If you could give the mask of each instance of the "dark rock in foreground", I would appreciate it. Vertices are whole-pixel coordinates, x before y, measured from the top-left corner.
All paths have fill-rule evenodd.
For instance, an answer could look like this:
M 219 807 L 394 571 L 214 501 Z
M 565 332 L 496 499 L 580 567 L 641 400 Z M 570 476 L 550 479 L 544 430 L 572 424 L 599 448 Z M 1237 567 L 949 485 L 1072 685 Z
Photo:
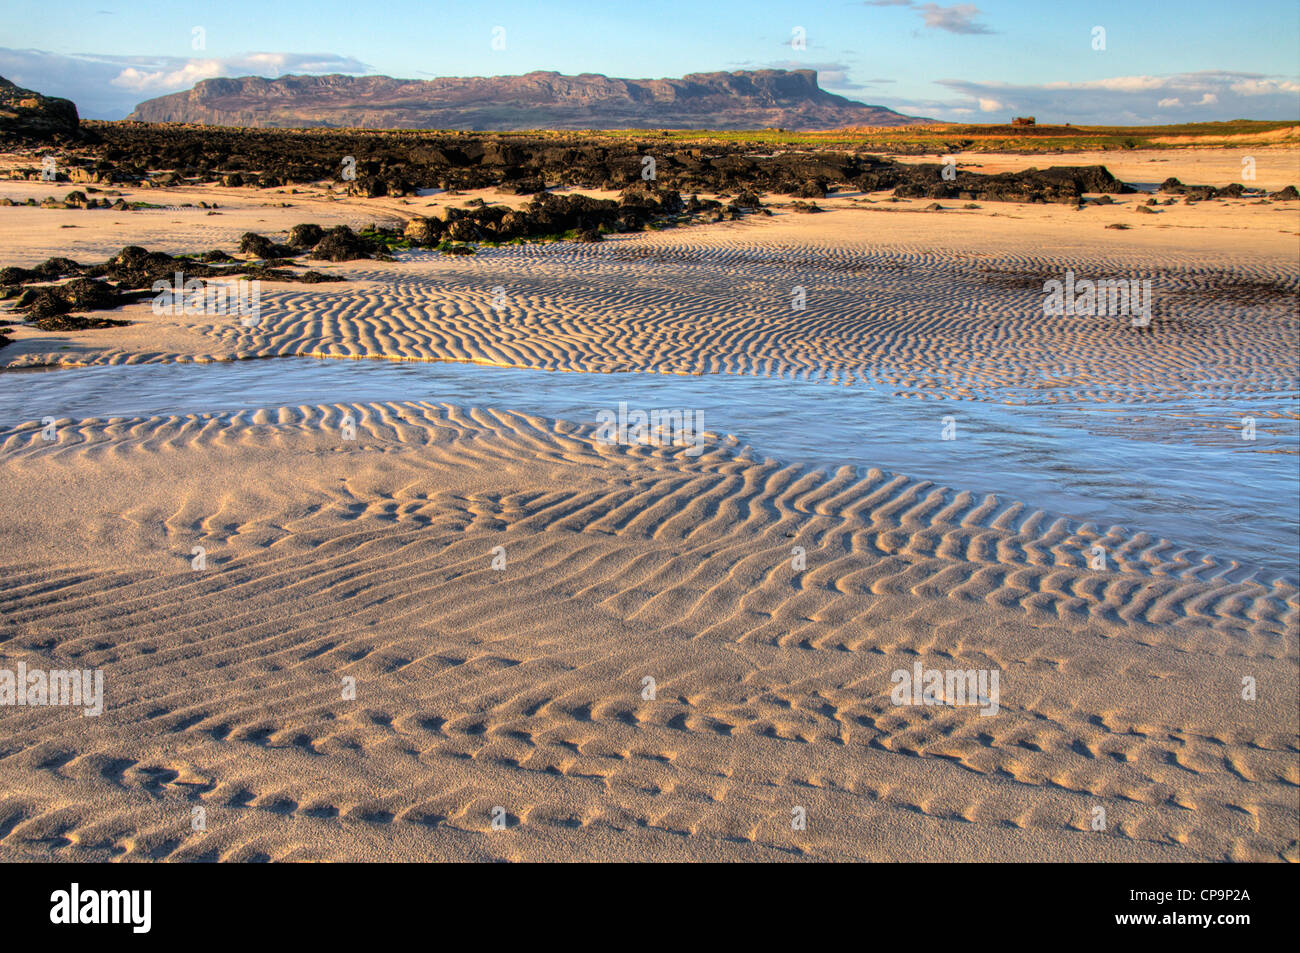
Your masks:
M 252 232 L 248 232 L 241 236 L 239 247 L 239 253 L 262 259 L 283 259 L 293 257 L 296 253 L 296 249 L 287 245 L 277 244 L 262 236 Z
M 346 226 L 340 225 L 328 230 L 314 247 L 307 257 L 313 259 L 337 262 L 374 257 L 374 246 L 364 240 Z
M 85 266 L 67 258 L 52 258 L 34 268 L 0 267 L 0 284 L 5 298 L 16 298 L 13 313 L 24 314 L 36 327 L 50 332 L 126 325 L 128 321 L 73 316 L 74 312 L 110 310 L 154 294 L 154 283 L 161 281 L 174 288 L 179 273 L 181 281 L 243 277 L 310 283 L 344 280 L 339 277 L 311 271 L 300 273 L 249 262 L 219 268 L 208 262 L 149 251 L 139 246 L 128 246 L 103 264 Z M 222 251 L 210 251 L 201 256 L 212 261 L 234 261 Z M 37 284 L 72 277 L 61 284 Z
M 436 216 L 414 218 L 406 224 L 403 234 L 406 240 L 415 246 L 440 247 L 444 242 L 505 241 L 568 238 L 581 242 L 601 241 L 604 234 L 639 231 L 654 224 L 705 219 L 701 213 L 718 213 L 722 207 L 717 201 L 684 200 L 676 190 L 658 188 L 639 183 L 624 190 L 617 201 L 595 198 L 580 194 L 539 193 L 523 208 L 514 211 L 505 206 L 480 204 L 470 208 L 444 208 Z M 750 196 L 757 206 L 758 198 Z
M 1104 166 L 1054 167 L 1044 170 L 1031 169 L 1020 172 L 984 175 L 957 170 L 953 178 L 944 179 L 944 165 L 928 164 L 893 168 L 854 181 L 864 192 L 894 186 L 894 196 L 901 198 L 920 198 L 1001 201 L 1032 203 L 1077 203 L 1085 193 L 1127 194 L 1136 191 L 1113 176 Z
M 86 278 L 77 278 L 64 284 L 27 289 L 18 299 L 15 310 L 26 314 L 38 328 L 48 331 L 72 330 L 82 328 L 124 325 L 130 322 L 105 319 L 67 318 L 69 312 L 105 310 L 117 307 L 133 299 L 123 295 L 111 284 Z

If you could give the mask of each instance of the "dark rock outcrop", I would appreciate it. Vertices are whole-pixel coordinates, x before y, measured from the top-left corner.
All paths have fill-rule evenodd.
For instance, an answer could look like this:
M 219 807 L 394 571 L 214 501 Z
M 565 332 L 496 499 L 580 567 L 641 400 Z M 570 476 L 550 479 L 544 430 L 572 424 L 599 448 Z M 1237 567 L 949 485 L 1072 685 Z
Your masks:
M 80 139 L 79 117 L 75 105 L 67 99 L 46 96 L 18 86 L 0 76 L 0 140 L 21 143 L 62 142 Z
M 441 223 L 435 219 L 423 217 L 418 217 L 407 222 L 402 235 L 415 246 L 431 246 L 438 242 L 441 229 Z
M 1159 192 L 1183 196 L 1186 202 L 1190 203 L 1214 199 L 1237 199 L 1248 196 L 1255 197 L 1264 195 L 1263 189 L 1247 187 L 1239 183 L 1233 183 L 1221 188 L 1205 185 L 1186 185 L 1173 176 L 1162 182 Z M 1267 197 L 1276 199 L 1280 193 L 1272 193 Z
M 239 247 L 240 254 L 249 255 L 262 259 L 281 259 L 293 257 L 296 253 L 296 248 L 289 245 L 275 243 L 265 237 L 255 233 L 248 232 L 241 236 Z
M 290 231 L 286 244 L 296 249 L 308 249 L 314 247 L 324 236 L 324 229 L 319 225 L 312 223 L 303 223 L 293 227 Z
M 374 247 L 359 236 L 346 226 L 340 225 L 326 231 L 321 239 L 314 247 L 307 257 L 311 259 L 337 262 L 360 259 L 374 258 Z
M 49 332 L 123 325 L 130 322 L 104 318 L 72 316 L 72 312 L 108 310 L 153 294 L 154 282 L 163 281 L 173 288 L 178 271 L 184 280 L 246 276 L 269 280 L 314 283 L 343 279 L 313 271 L 301 272 L 246 263 L 221 268 L 209 262 L 234 260 L 224 252 L 213 250 L 201 256 L 208 261 L 177 257 L 136 246 L 128 246 L 101 265 L 82 265 L 68 258 L 52 258 L 34 268 L 0 267 L 0 297 L 17 298 L 13 311 L 26 315 L 36 327 Z M 37 284 L 65 279 L 73 279 L 59 284 Z
M 32 323 L 42 330 L 55 331 L 123 325 L 130 322 L 108 319 L 67 318 L 69 312 L 104 310 L 118 307 L 133 298 L 121 294 L 112 284 L 87 278 L 77 278 L 63 284 L 28 288 L 18 299 L 14 310 L 27 314 Z
M 944 179 L 942 165 L 892 165 L 873 175 L 863 176 L 855 183 L 865 191 L 874 191 L 896 183 L 894 195 L 900 198 L 922 198 L 1077 204 L 1085 193 L 1128 194 L 1135 190 L 1115 178 L 1104 166 L 1070 167 L 1053 167 L 1045 170 L 1031 169 L 1020 172 L 983 175 L 958 170 L 954 178 Z
M 779 194 L 811 199 L 837 190 L 893 191 L 896 197 L 960 201 L 1058 202 L 1078 205 L 1084 194 L 1121 194 L 1133 191 L 1102 166 L 1036 169 L 988 176 L 935 164 L 902 163 L 871 154 L 805 146 L 690 141 L 650 136 L 460 134 L 411 131 L 281 130 L 155 125 L 128 122 L 95 124 L 96 140 L 66 159 L 72 179 L 145 183 L 182 180 L 187 184 L 225 181 L 236 175 L 246 184 L 331 182 L 336 188 L 366 195 L 410 196 L 435 187 L 450 192 L 494 187 L 506 193 L 544 195 L 540 187 L 621 190 L 620 202 L 630 213 L 645 204 L 644 197 L 668 193 Z M 507 234 L 516 231 L 502 210 L 490 221 L 480 217 L 456 230 L 455 241 L 495 237 L 504 221 Z M 300 238 L 288 244 L 298 251 L 316 245 Z M 450 218 L 439 227 L 440 238 L 452 230 Z M 730 212 L 752 209 L 741 201 L 730 206 Z M 641 176 L 652 168 L 655 176 L 648 182 Z M 65 201 L 51 199 L 51 207 L 65 207 Z M 625 231 L 636 215 L 624 216 Z

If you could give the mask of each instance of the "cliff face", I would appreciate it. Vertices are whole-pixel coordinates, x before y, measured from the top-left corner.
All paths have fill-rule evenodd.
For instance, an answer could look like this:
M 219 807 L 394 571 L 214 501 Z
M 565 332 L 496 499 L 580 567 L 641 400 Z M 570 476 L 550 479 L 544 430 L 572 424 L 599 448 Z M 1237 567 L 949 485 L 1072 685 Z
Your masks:
M 190 90 L 142 102 L 128 118 L 132 120 L 260 127 L 324 127 L 475 130 L 673 128 L 752 129 L 778 127 L 795 130 L 827 129 L 857 125 L 902 125 L 917 121 L 883 107 L 866 105 L 819 89 L 815 70 L 763 70 L 691 74 L 679 79 L 629 80 L 590 74 L 567 76 L 552 72 L 535 72 L 520 76 L 404 80 L 381 76 L 286 76 L 271 80 L 259 77 L 203 80 Z
M 18 86 L 0 76 L 0 138 L 29 141 L 40 141 L 76 137 L 79 131 L 79 118 L 75 105 L 67 99 L 46 96 Z

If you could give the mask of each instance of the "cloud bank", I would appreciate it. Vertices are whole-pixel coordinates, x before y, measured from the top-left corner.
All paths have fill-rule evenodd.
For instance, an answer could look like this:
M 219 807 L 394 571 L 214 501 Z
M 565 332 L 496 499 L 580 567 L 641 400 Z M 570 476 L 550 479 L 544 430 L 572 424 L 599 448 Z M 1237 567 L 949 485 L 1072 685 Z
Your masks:
M 121 119 L 144 99 L 188 89 L 201 80 L 218 77 L 256 75 L 272 77 L 288 73 L 311 74 L 337 73 L 358 74 L 372 72 L 368 65 L 354 58 L 330 54 L 257 52 L 227 57 L 168 57 L 65 55 L 30 49 L 22 50 L 0 48 L 0 74 L 18 85 L 46 94 L 71 99 L 84 118 Z
M 1161 76 L 1139 75 L 1084 81 L 1022 85 L 943 79 L 937 83 L 957 94 L 956 98 L 889 103 L 892 109 L 957 121 L 1000 122 L 1019 115 L 1033 115 L 1041 122 L 1105 125 L 1160 124 L 1248 119 L 1293 119 L 1300 123 L 1300 84 L 1295 78 L 1231 71 L 1202 71 Z

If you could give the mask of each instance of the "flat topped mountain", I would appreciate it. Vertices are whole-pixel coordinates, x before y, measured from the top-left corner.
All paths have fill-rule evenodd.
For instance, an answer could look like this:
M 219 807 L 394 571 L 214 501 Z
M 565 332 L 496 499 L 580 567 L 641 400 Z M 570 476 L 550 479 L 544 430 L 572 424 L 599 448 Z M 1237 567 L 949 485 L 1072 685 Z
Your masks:
M 629 80 L 590 74 L 568 76 L 548 71 L 515 76 L 407 80 L 381 76 L 344 75 L 222 78 L 203 80 L 190 90 L 145 101 L 127 118 L 131 120 L 257 127 L 319 127 L 474 130 L 676 128 L 813 130 L 866 125 L 903 125 L 920 121 L 880 106 L 868 105 L 826 92 L 818 86 L 816 70 L 743 71 L 690 74 L 679 79 Z

